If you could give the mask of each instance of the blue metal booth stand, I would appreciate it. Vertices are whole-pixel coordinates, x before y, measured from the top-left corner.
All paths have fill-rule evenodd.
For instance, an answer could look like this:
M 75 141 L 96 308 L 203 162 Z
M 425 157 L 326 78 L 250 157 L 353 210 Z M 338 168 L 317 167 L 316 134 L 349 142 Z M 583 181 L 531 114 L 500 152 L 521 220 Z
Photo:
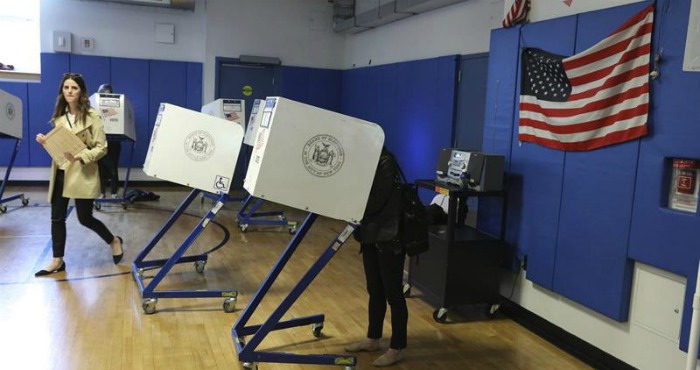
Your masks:
M 350 237 L 357 226 L 350 224 L 334 239 L 317 260 L 300 280 L 292 289 L 277 308 L 262 325 L 246 325 L 262 300 L 274 283 L 316 219 L 316 214 L 310 213 L 305 220 L 278 260 L 259 287 L 257 291 L 236 322 L 231 331 L 234 344 L 245 369 L 257 369 L 257 362 L 287 363 L 343 366 L 347 370 L 351 370 L 355 368 L 357 361 L 356 356 L 330 354 L 316 355 L 304 355 L 276 352 L 263 352 L 255 350 L 271 331 L 311 324 L 313 337 L 320 337 L 325 317 L 322 313 L 280 322 L 283 316 Z M 246 344 L 245 336 L 252 336 Z
M 29 198 L 26 198 L 23 193 L 14 195 L 3 199 L 4 192 L 6 188 L 12 168 L 20 147 L 21 139 L 12 137 L 4 134 L 0 133 L 0 139 L 7 138 L 11 138 L 16 140 L 15 148 L 12 154 L 1 185 L 0 186 L 0 213 L 4 213 L 7 212 L 7 207 L 2 203 L 6 203 L 16 199 L 20 199 L 23 206 L 27 206 L 29 202 Z

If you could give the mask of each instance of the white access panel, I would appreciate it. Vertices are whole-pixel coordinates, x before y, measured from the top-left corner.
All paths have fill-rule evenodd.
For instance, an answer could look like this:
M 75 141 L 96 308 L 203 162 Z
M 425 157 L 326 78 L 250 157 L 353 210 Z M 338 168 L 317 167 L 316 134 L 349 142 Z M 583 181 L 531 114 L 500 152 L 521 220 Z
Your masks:
M 171 104 L 161 103 L 155 123 L 143 170 L 147 175 L 213 193 L 228 192 L 241 146 L 244 133 L 241 126 L 232 124 L 227 120 L 183 108 Z
M 363 215 L 384 141 L 384 133 L 380 126 L 370 122 L 279 97 L 268 97 L 263 108 L 260 124 L 243 187 L 253 196 L 332 218 L 358 223 Z
M 202 105 L 201 112 L 213 116 L 225 119 L 232 122 L 235 122 L 241 126 L 245 131 L 245 100 L 237 99 L 218 99 L 203 106 Z
M 259 118 L 263 115 L 258 113 L 261 105 L 264 105 L 265 99 L 255 99 L 252 107 L 251 112 L 243 141 L 247 146 L 253 146 L 259 125 Z
M 23 107 L 22 102 L 19 98 L 0 89 L 0 108 L 2 111 L 0 114 L 0 136 L 2 134 L 20 139 L 22 139 L 23 125 Z
M 90 105 L 101 114 L 104 126 L 105 133 L 108 135 L 120 135 L 125 136 L 136 142 L 136 134 L 133 110 L 130 102 L 125 95 L 121 94 L 103 93 L 96 93 L 90 96 Z

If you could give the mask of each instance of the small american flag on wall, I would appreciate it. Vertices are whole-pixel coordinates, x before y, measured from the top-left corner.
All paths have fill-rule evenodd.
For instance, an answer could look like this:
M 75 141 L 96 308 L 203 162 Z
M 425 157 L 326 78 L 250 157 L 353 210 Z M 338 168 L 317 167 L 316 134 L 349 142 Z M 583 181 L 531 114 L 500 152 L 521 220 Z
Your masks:
M 536 143 L 553 149 L 578 151 L 589 150 L 638 138 L 647 134 L 647 121 L 649 106 L 649 62 L 654 6 L 649 6 L 623 24 L 609 36 L 590 48 L 574 56 L 566 57 L 531 48 L 523 49 L 522 56 L 519 140 Z
M 508 28 L 518 24 L 527 22 L 527 19 L 530 8 L 530 0 L 515 0 L 502 22 L 503 28 Z

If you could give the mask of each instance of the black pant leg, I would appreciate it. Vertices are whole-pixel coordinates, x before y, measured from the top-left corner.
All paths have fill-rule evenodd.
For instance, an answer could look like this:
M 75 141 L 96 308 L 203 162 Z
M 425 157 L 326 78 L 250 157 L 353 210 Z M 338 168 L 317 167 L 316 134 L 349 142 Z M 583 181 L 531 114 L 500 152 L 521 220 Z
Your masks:
M 62 196 L 64 179 L 64 171 L 57 169 L 54 184 L 53 192 L 51 198 L 51 225 L 52 245 L 53 257 L 64 257 L 66 238 L 66 226 L 65 222 L 69 199 Z
M 378 256 L 382 283 L 383 283 L 383 290 L 391 311 L 391 322 L 392 332 L 390 348 L 397 349 L 404 349 L 407 345 L 407 332 L 408 312 L 403 290 L 403 269 L 406 255 L 402 252 L 396 253 L 391 249 L 387 249 L 379 252 Z
M 114 237 L 113 235 L 102 222 L 94 217 L 92 212 L 94 201 L 93 199 L 75 199 L 76 209 L 79 222 L 84 226 L 90 229 L 96 233 L 108 244 L 109 244 L 113 241 Z
M 373 339 L 378 339 L 382 337 L 383 327 L 383 323 L 386 311 L 386 298 L 384 292 L 384 287 L 380 270 L 379 253 L 375 245 L 367 244 L 362 244 L 362 250 L 363 262 L 367 286 L 367 290 L 369 295 L 368 310 L 368 328 L 367 337 Z
M 110 151 L 108 153 L 108 163 L 109 169 L 111 190 L 111 194 L 116 194 L 118 190 L 119 184 L 118 167 L 121 150 L 121 142 L 117 141 L 110 141 L 109 144 Z

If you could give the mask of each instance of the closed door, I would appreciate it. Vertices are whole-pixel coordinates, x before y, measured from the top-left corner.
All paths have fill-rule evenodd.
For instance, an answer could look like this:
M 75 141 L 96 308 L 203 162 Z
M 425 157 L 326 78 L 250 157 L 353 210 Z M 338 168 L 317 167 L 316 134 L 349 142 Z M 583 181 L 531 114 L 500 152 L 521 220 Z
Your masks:
M 245 101 L 245 110 L 246 126 L 255 99 L 264 99 L 275 94 L 275 79 L 276 67 L 272 66 L 258 65 L 249 65 L 237 63 L 233 61 L 218 60 L 217 65 L 217 73 L 216 98 L 235 99 L 241 99 Z M 232 189 L 241 189 L 251 154 L 251 148 L 243 144 L 233 178 Z

